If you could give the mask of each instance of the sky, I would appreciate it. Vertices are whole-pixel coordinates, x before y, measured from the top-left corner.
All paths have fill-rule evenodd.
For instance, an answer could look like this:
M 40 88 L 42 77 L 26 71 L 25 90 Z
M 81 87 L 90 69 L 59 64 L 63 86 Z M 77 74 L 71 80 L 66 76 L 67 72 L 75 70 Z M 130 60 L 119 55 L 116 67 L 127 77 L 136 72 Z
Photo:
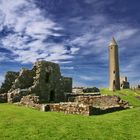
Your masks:
M 108 45 L 114 35 L 119 47 L 119 52 L 120 72 L 121 76 L 127 76 L 131 85 L 140 84 L 140 6 L 140 1 L 136 0 L 0 0 L 0 83 L 3 83 L 5 71 L 18 71 L 23 67 L 31 69 L 34 62 L 38 60 L 43 60 L 55 62 L 60 64 L 62 75 L 72 77 L 73 79 L 73 86 L 85 86 L 108 87 Z

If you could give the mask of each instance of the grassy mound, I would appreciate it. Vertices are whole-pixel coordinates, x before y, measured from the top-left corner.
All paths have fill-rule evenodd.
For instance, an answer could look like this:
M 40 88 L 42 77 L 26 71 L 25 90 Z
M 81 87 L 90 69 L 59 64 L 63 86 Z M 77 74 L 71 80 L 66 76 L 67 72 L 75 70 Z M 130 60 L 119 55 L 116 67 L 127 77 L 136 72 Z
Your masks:
M 114 93 L 109 91 L 105 89 L 101 89 L 103 94 L 115 94 L 120 96 L 124 99 L 130 102 L 135 108 L 122 111 L 107 114 L 103 115 L 86 117 L 78 115 L 66 115 L 62 113 L 48 112 L 41 112 L 27 108 L 8 104 L 0 104 L 0 140 L 121 140 L 139 140 L 140 136 L 139 129 L 140 131 L 140 101 L 135 94 L 140 94 L 129 90 L 118 91 Z
M 140 97 L 140 90 L 136 90 L 134 91 L 129 89 L 125 89 L 118 91 L 116 91 L 112 92 L 114 91 L 110 91 L 107 89 L 100 89 L 101 93 L 104 94 L 112 95 L 116 95 L 120 97 L 124 100 L 129 102 L 130 104 L 131 105 L 135 107 L 140 107 L 140 99 L 137 98 Z

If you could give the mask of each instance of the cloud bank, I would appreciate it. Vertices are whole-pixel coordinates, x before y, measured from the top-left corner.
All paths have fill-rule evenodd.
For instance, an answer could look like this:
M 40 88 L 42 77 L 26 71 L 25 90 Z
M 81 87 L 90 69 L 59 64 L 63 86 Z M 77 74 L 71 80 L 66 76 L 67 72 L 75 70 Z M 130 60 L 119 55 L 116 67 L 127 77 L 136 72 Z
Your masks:
M 122 75 L 126 75 L 131 82 L 138 82 L 140 78 L 138 71 L 140 67 L 139 57 L 140 49 L 139 50 L 140 30 L 138 25 L 136 27 L 139 16 L 133 15 L 127 15 L 130 11 L 133 6 L 127 1 L 127 6 L 116 0 L 109 1 L 89 0 L 72 0 L 68 1 L 64 0 L 40 0 L 42 1 L 34 0 L 0 0 L 0 63 L 4 62 L 7 66 L 7 70 L 11 69 L 9 63 L 20 64 L 23 66 L 30 64 L 38 60 L 44 60 L 56 62 L 60 64 L 63 73 L 74 78 L 74 85 L 107 86 L 108 72 L 108 43 L 114 35 L 119 46 L 120 62 L 120 68 Z M 1 74 L 4 71 L 0 71 Z
M 68 51 L 64 45 L 65 44 L 57 44 L 53 42 L 47 42 L 48 37 L 60 37 L 63 35 L 58 32 L 59 31 L 63 30 L 63 28 L 51 19 L 43 16 L 43 11 L 37 7 L 34 3 L 34 1 L 22 0 L 16 1 L 18 0 L 0 0 L 0 9 L 1 21 L 0 26 L 1 32 L 6 32 L 3 30 L 9 31 L 10 32 L 1 38 L 1 46 L 6 49 L 10 50 L 14 60 L 23 63 L 32 63 L 36 61 L 36 60 L 43 59 L 49 61 L 56 61 L 68 59 L 74 57 L 72 56 L 76 51 L 78 50 L 72 49 Z

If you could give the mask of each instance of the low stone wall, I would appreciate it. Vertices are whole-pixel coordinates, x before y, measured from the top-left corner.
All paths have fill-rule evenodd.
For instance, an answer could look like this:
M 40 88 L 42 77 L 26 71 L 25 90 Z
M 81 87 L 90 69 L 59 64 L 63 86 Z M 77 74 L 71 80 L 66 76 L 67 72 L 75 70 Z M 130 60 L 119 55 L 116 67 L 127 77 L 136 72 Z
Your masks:
M 66 114 L 75 114 L 86 115 L 86 116 L 102 114 L 111 112 L 125 109 L 129 107 L 128 103 L 120 99 L 119 97 L 115 96 L 78 96 L 75 98 L 75 102 L 69 102 L 55 103 L 43 104 L 39 104 L 39 98 L 38 96 L 28 95 L 22 98 L 20 102 L 20 105 L 22 105 L 33 108 L 39 110 L 44 111 L 48 111 L 63 112 Z
M 18 89 L 20 88 L 16 89 L 12 91 L 7 93 L 7 101 L 10 103 L 20 102 L 21 98 L 29 94 L 29 93 L 28 89 Z
M 89 97 L 93 96 L 97 96 L 102 95 L 98 92 L 96 93 L 89 94 L 89 93 L 84 94 L 80 94 L 70 93 L 66 93 L 65 97 L 66 95 L 66 101 L 69 102 L 75 102 L 75 98 L 80 96 L 81 98 L 81 96 L 86 97 L 87 97 L 91 96 Z
M 123 107 L 119 105 L 115 105 L 115 106 L 101 107 L 92 107 L 92 111 L 91 114 L 94 115 L 98 115 L 102 114 L 109 113 L 116 111 L 118 111 L 126 109 L 126 108 Z
M 44 106 L 44 111 L 49 111 L 64 112 L 66 114 L 75 114 L 88 115 L 86 116 L 92 115 L 92 106 L 85 105 L 72 102 L 66 102 L 64 103 L 49 104 L 48 104 Z
M 30 95 L 26 96 L 23 96 L 23 97 L 20 102 L 19 105 L 23 105 L 27 107 L 33 108 L 38 110 L 42 110 L 42 106 L 44 105 L 40 104 L 39 103 L 39 97 L 37 96 Z
M 67 102 L 65 103 L 49 104 L 44 105 L 44 107 L 43 111 L 48 111 L 63 112 L 66 114 L 77 114 L 89 116 L 92 115 L 96 115 L 103 114 L 116 111 L 125 109 L 125 108 L 119 105 L 104 107 L 97 106 L 95 107 L 88 105 L 82 104 L 71 102 Z
M 0 103 L 4 103 L 7 102 L 7 94 L 5 92 L 4 94 L 0 94 Z
M 126 102 L 122 100 L 121 99 L 120 97 L 116 96 L 103 95 L 101 96 L 79 96 L 75 97 L 74 102 L 76 102 L 80 104 L 84 104 L 89 105 L 95 107 L 100 107 L 100 108 L 104 107 L 108 107 L 108 108 L 112 106 L 119 106 L 125 108 L 129 107 L 129 106 L 128 102 Z

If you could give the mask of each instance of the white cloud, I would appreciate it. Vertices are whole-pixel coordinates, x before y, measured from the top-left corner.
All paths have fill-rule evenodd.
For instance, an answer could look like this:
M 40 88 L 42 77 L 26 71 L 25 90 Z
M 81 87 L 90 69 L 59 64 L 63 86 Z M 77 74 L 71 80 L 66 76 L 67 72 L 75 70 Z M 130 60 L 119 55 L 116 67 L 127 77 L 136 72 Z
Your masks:
M 0 61 L 3 61 L 7 59 L 6 56 L 2 55 L 1 54 Z
M 74 70 L 74 67 L 72 66 L 68 67 L 64 66 L 66 67 L 62 66 L 61 69 L 68 70 Z
M 102 77 L 101 76 L 97 76 L 89 75 L 91 76 L 85 75 L 80 75 L 80 79 L 87 81 L 101 81 L 102 79 Z
M 81 77 L 80 75 L 80 79 L 87 81 L 93 81 L 95 79 L 92 77 L 86 76 L 82 75 Z
M 79 36 L 75 38 L 71 39 L 70 43 L 74 46 L 80 46 L 82 51 L 80 52 L 82 56 L 83 55 L 98 55 L 100 60 L 103 61 L 108 59 L 107 55 L 108 45 L 111 40 L 113 36 L 115 37 L 117 42 L 123 44 L 127 43 L 128 42 L 130 38 L 134 37 L 140 30 L 136 28 L 128 26 L 129 25 L 123 24 L 114 24 L 108 23 L 109 19 L 105 16 L 97 15 L 95 17 L 88 20 L 86 20 L 88 28 L 81 28 L 81 30 L 82 34 L 79 34 Z M 77 18 L 76 21 L 80 23 L 84 22 L 83 19 L 79 18 Z M 126 46 L 121 46 L 119 50 L 124 51 Z M 105 24 L 104 25 L 104 26 L 101 25 Z M 95 20 L 95 24 L 94 22 Z
M 76 53 L 79 49 L 72 48 L 71 50 L 71 54 L 68 54 L 68 52 L 64 45 L 62 44 L 49 43 L 45 41 L 50 35 L 57 37 L 61 36 L 62 35 L 56 32 L 63 29 L 63 28 L 55 22 L 48 18 L 44 17 L 42 11 L 38 8 L 36 6 L 33 1 L 23 0 L 18 1 L 14 0 L 0 0 L 0 15 L 3 15 L 2 21 L 1 28 L 5 26 L 12 29 L 14 32 L 1 39 L 2 45 L 7 49 L 11 51 L 15 57 L 15 61 L 18 61 L 24 63 L 30 63 L 34 62 L 38 59 L 43 59 L 49 61 L 58 61 L 60 60 L 73 58 L 73 56 L 72 55 Z

